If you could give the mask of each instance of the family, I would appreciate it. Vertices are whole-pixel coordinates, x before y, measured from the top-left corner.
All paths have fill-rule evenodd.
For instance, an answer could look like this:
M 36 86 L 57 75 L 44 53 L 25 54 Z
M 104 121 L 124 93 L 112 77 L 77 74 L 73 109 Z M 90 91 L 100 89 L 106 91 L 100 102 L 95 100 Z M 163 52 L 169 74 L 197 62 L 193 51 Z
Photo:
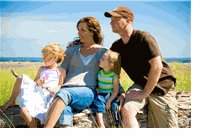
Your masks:
M 137 113 L 144 107 L 148 107 L 148 127 L 153 128 L 178 128 L 177 117 L 177 105 L 175 88 L 176 80 L 168 64 L 164 61 L 155 38 L 147 32 L 139 30 L 133 28 L 134 16 L 132 10 L 124 6 L 120 6 L 110 12 L 105 12 L 103 15 L 111 20 L 110 24 L 113 32 L 118 34 L 121 38 L 114 42 L 109 50 L 102 47 L 103 36 L 100 25 L 96 18 L 92 17 L 85 17 L 79 20 L 76 27 L 77 27 L 79 38 L 73 42 L 71 46 L 67 47 L 65 53 L 61 48 L 59 44 L 49 44 L 42 49 L 43 60 L 44 66 L 40 67 L 34 81 L 25 75 L 17 75 L 13 70 L 13 74 L 17 77 L 10 99 L 1 108 L 2 112 L 15 104 L 17 98 L 21 109 L 21 115 L 29 127 L 37 127 L 38 119 L 45 128 L 51 128 L 58 124 L 62 128 L 73 126 L 73 114 L 74 110 L 81 111 L 89 107 L 95 114 L 98 125 L 101 129 L 105 127 L 103 115 L 107 110 L 111 110 L 116 127 L 118 128 L 121 120 L 124 128 L 139 128 L 139 124 L 136 118 Z M 122 67 L 134 83 L 127 91 L 123 90 L 119 81 L 120 71 Z

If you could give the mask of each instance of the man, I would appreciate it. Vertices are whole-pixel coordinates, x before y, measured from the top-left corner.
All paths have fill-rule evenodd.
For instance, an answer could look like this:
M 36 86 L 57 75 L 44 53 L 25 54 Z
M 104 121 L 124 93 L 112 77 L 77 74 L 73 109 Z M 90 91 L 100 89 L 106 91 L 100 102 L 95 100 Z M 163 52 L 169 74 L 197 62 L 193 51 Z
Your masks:
M 111 18 L 111 26 L 113 32 L 119 34 L 121 38 L 113 43 L 111 50 L 118 52 L 121 56 L 121 65 L 128 75 L 135 83 L 130 87 L 126 93 L 121 95 L 121 101 L 125 100 L 121 112 L 123 120 L 124 127 L 138 128 L 139 126 L 138 122 L 136 118 L 136 114 L 148 103 L 148 127 L 178 127 L 177 120 L 177 109 L 176 92 L 174 91 L 174 87 L 177 79 L 173 76 L 168 64 L 164 62 L 161 53 L 155 40 L 153 36 L 146 32 L 138 30 L 133 30 L 133 21 L 134 17 L 133 13 L 128 7 L 120 6 L 113 11 L 104 13 L 105 16 Z

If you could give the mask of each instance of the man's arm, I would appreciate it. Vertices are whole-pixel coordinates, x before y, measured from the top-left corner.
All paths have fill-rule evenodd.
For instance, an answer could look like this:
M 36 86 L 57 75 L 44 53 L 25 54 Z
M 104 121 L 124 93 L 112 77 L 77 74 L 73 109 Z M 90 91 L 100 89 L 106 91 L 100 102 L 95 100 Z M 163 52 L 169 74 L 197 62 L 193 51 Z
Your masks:
M 127 99 L 143 99 L 147 98 L 155 87 L 160 77 L 161 72 L 163 67 L 161 60 L 161 57 L 159 56 L 152 58 L 149 62 L 151 66 L 148 76 L 147 82 L 143 90 L 141 91 L 131 90 L 126 96 Z

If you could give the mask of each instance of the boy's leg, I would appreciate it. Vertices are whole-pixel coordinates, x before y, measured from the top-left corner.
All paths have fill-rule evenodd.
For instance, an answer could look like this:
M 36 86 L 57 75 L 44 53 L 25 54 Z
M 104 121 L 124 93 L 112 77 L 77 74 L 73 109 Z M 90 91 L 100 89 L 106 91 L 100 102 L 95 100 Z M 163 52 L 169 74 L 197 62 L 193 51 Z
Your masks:
M 103 116 L 103 113 L 107 112 L 106 111 L 105 105 L 106 103 L 105 97 L 107 96 L 104 96 L 109 94 L 100 94 L 96 96 L 93 102 L 92 107 L 92 111 L 96 113 L 96 119 L 99 127 L 101 128 L 105 128 Z
M 96 117 L 98 124 L 99 128 L 105 128 L 103 116 L 103 113 L 96 113 Z
M 113 116 L 114 122 L 116 127 L 120 127 L 119 126 L 121 122 L 121 118 L 120 113 L 118 109 L 118 103 L 115 101 L 118 99 L 114 99 L 111 103 L 111 108 Z
M 27 111 L 26 107 L 22 107 L 20 111 L 20 113 L 22 117 L 26 123 L 30 128 L 36 128 L 37 126 L 37 120 L 31 116 L 29 112 Z

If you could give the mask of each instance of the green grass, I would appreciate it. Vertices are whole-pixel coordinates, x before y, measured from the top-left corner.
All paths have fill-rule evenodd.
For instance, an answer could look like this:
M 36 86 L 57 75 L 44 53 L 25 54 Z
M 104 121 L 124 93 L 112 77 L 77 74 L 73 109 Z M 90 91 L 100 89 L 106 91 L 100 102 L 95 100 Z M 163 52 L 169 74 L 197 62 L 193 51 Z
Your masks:
M 191 64 L 186 64 L 174 63 L 170 63 L 170 66 L 173 72 L 173 73 L 177 79 L 177 83 L 176 88 L 177 91 L 191 91 Z
M 175 90 L 178 91 L 191 91 L 191 64 L 186 64 L 178 63 L 172 62 L 174 63 L 169 63 L 169 65 L 172 70 L 174 75 L 177 79 L 177 82 Z M 122 85 L 125 91 L 130 87 L 133 83 L 127 75 L 123 69 L 121 72 L 120 82 Z
M 191 91 L 191 65 L 189 64 L 171 63 L 170 62 L 170 66 L 173 71 L 174 74 L 177 79 L 177 83 L 176 90 L 179 91 L 183 91 L 181 90 L 187 91 Z M 15 81 L 15 77 L 11 74 L 10 70 L 6 70 L 0 69 L 0 105 L 3 105 L 9 98 L 11 94 L 13 86 Z M 23 68 L 15 68 L 15 71 L 20 74 L 25 74 L 29 76 L 30 78 L 34 79 L 35 76 L 39 67 L 27 67 Z M 133 83 L 124 71 L 122 70 L 121 74 L 120 81 L 125 91 L 132 83 Z
M 3 105 L 9 98 L 11 94 L 12 90 L 13 87 L 16 79 L 9 70 L 0 69 L 0 105 Z M 30 78 L 34 79 L 34 78 L 37 73 L 38 67 L 34 68 L 33 67 L 31 68 L 16 68 L 15 71 L 19 74 L 25 74 L 29 76 Z

